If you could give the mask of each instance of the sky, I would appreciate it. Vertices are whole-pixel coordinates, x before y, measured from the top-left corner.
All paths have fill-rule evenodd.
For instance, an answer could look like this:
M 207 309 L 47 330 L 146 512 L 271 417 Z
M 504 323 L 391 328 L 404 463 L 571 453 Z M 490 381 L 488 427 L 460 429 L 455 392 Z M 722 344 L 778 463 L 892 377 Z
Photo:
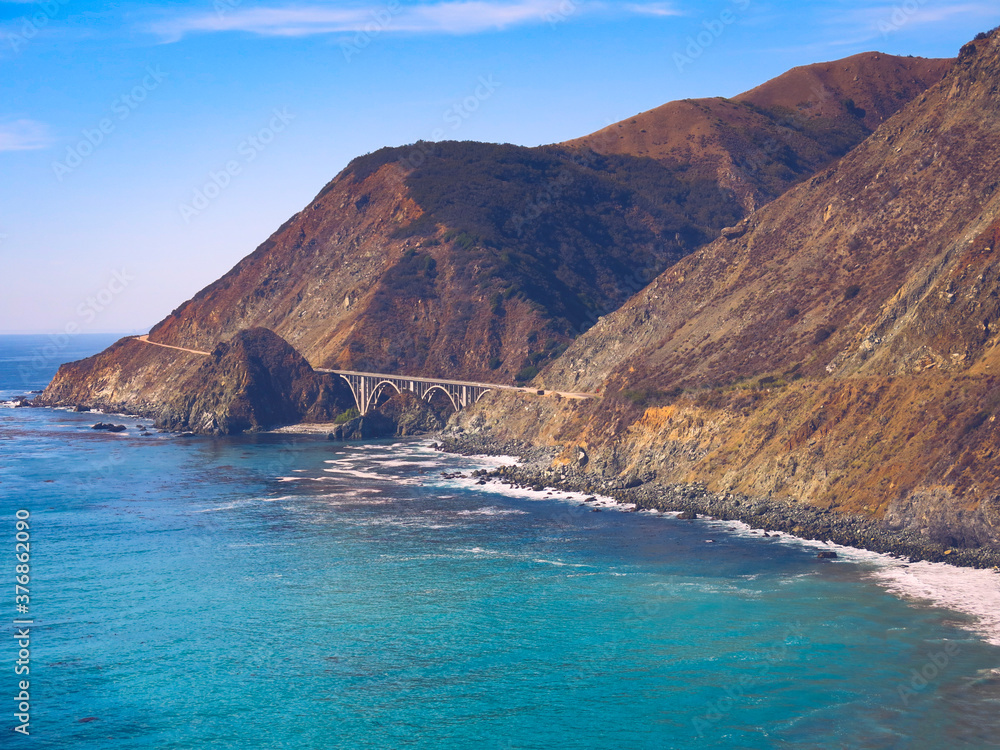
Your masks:
M 872 50 L 901 55 L 950 58 L 975 34 L 1000 24 L 996 0 L 803 1 L 695 0 L 383 0 L 351 2 L 225 0 L 118 2 L 0 0 L 0 253 L 4 281 L 0 298 L 0 333 L 142 332 L 233 266 L 305 205 L 354 157 L 383 147 L 422 140 L 478 140 L 531 146 L 568 140 L 677 98 L 736 95 L 794 67 Z

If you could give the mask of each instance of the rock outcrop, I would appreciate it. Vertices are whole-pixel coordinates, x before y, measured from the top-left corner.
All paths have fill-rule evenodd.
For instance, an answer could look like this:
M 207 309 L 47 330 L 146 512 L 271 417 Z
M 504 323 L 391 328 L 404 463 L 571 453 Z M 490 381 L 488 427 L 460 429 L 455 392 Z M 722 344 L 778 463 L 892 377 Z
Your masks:
M 113 348 L 119 356 L 111 361 L 104 354 L 63 366 L 48 389 L 35 400 L 36 405 L 74 405 L 85 399 L 105 411 L 137 413 L 154 419 L 159 428 L 208 434 L 233 434 L 246 431 L 257 431 L 294 423 L 330 421 L 354 403 L 349 388 L 341 379 L 314 371 L 302 355 L 269 329 L 255 328 L 241 331 L 227 341 L 219 343 L 208 357 L 165 349 L 131 339 L 118 342 Z M 133 385 L 113 363 L 125 359 L 135 365 L 133 371 L 154 378 L 160 366 L 158 390 L 142 401 L 133 397 Z
M 330 421 L 353 401 L 349 390 L 340 378 L 315 372 L 303 356 L 273 332 L 262 327 L 241 331 L 228 341 L 220 343 L 167 403 L 158 425 L 167 429 L 212 434 L 234 434 L 247 431 L 258 431 L 295 423 Z

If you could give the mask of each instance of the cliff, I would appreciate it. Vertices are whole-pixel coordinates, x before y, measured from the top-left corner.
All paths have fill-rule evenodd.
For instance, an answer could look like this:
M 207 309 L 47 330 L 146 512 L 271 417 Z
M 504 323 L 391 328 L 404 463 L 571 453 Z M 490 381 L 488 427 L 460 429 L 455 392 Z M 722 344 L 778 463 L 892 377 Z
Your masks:
M 300 422 L 323 422 L 331 420 L 354 404 L 350 390 L 341 379 L 315 372 L 302 355 L 269 329 L 255 328 L 242 330 L 229 340 L 219 343 L 208 356 L 150 345 L 133 338 L 120 340 L 105 353 L 61 367 L 55 379 L 34 403 L 41 406 L 83 403 L 110 412 L 135 413 L 154 420 L 159 428 L 208 434 L 234 434 L 246 431 L 257 431 Z
M 649 286 L 578 339 L 536 382 L 544 387 L 604 391 L 602 402 L 588 405 L 514 404 L 515 396 L 493 396 L 461 419 L 467 428 L 584 448 L 591 457 L 586 472 L 640 482 L 704 482 L 712 490 L 801 501 L 820 508 L 864 513 L 951 545 L 1000 544 L 1000 432 L 996 418 L 1000 395 L 999 301 L 1000 227 L 998 92 L 1000 88 L 1000 33 L 965 45 L 949 75 L 893 116 L 847 156 L 748 217 L 734 230 L 669 268 Z
M 151 330 L 151 342 L 207 352 L 249 328 L 269 328 L 317 367 L 394 372 L 495 382 L 526 382 L 602 316 L 615 310 L 655 276 L 744 216 L 748 207 L 779 192 L 863 138 L 872 124 L 941 76 L 949 62 L 873 55 L 796 70 L 732 102 L 676 103 L 635 118 L 653 133 L 675 133 L 686 144 L 682 152 L 665 148 L 648 155 L 643 126 L 616 127 L 614 147 L 601 132 L 583 142 L 536 148 L 474 143 L 424 143 L 380 151 L 355 160 L 311 202 L 229 272 L 184 303 Z M 197 395 L 184 389 L 198 383 L 199 356 L 126 338 L 92 360 L 65 366 L 38 403 L 81 404 L 156 415 L 171 424 L 190 424 Z M 676 108 L 685 110 L 689 130 L 677 129 Z M 754 198 L 738 186 L 750 179 Z M 738 163 L 744 178 L 731 179 Z M 619 143 L 619 132 L 633 134 Z

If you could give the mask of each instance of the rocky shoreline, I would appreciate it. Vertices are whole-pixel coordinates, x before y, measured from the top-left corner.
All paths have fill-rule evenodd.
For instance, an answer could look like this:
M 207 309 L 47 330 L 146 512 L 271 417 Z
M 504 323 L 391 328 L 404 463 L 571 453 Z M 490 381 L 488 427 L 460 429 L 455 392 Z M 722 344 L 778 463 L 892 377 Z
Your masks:
M 655 482 L 626 487 L 623 482 L 589 476 L 577 466 L 551 466 L 556 451 L 515 441 L 499 441 L 486 435 L 460 432 L 445 432 L 438 437 L 437 449 L 464 455 L 509 455 L 519 457 L 523 463 L 515 466 L 503 466 L 479 475 L 486 480 L 496 480 L 516 486 L 540 489 L 547 488 L 609 496 L 620 502 L 635 504 L 636 508 L 663 511 L 681 511 L 687 519 L 700 515 L 721 520 L 744 522 L 752 528 L 787 533 L 804 539 L 824 541 L 918 561 L 944 562 L 956 566 L 1000 570 L 1000 550 L 988 548 L 960 548 L 943 546 L 911 532 L 893 530 L 877 519 L 831 511 L 793 502 L 751 497 L 730 493 L 713 493 L 701 484 L 666 484 Z

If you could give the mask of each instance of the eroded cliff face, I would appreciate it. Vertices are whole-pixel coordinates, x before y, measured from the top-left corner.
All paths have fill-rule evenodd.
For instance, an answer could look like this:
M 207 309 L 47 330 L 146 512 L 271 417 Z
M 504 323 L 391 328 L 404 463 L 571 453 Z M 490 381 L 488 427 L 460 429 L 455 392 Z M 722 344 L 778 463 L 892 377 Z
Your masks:
M 85 403 L 108 412 L 135 413 L 154 420 L 159 428 L 208 434 L 232 434 L 269 429 L 288 424 L 329 421 L 352 405 L 353 397 L 343 380 L 314 371 L 302 355 L 269 329 L 251 328 L 239 332 L 227 341 L 219 343 L 208 356 L 151 345 L 130 337 L 119 341 L 105 353 L 61 367 L 55 379 L 36 401 L 36 405 L 74 405 Z
M 1000 176 L 1000 32 L 966 46 L 946 79 L 912 102 L 845 158 L 747 218 L 741 227 L 671 267 L 648 287 L 577 340 L 536 382 L 547 388 L 603 391 L 602 401 L 579 405 L 496 396 L 461 417 L 464 426 L 510 437 L 524 431 L 538 441 L 584 447 L 592 458 L 586 471 L 645 480 L 704 482 L 712 489 L 793 498 L 822 507 L 869 513 L 898 527 L 916 529 L 946 544 L 1000 544 L 1000 336 L 997 331 L 1000 314 Z

